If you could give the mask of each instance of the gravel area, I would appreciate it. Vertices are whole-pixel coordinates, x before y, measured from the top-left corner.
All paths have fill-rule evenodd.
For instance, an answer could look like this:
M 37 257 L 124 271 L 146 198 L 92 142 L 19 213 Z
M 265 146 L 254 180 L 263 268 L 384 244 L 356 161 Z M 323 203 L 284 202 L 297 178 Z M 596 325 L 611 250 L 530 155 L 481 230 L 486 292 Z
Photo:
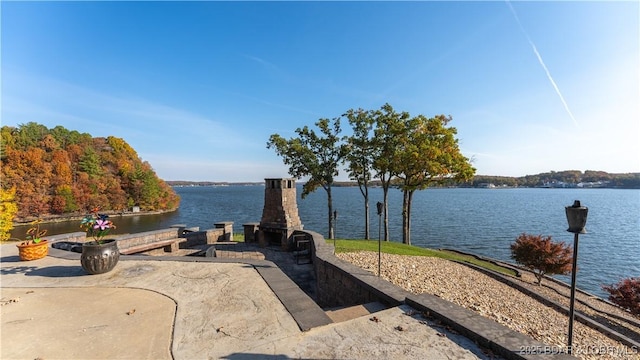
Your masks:
M 519 291 L 484 274 L 457 263 L 442 259 L 429 257 L 382 254 L 382 277 L 414 294 L 427 293 L 435 295 L 476 312 L 548 345 L 555 351 L 566 351 L 566 336 L 568 324 L 568 317 L 550 307 L 544 305 Z M 574 325 L 574 355 L 584 359 L 640 359 L 640 350 L 628 347 L 576 321 Z M 336 253 L 339 258 L 377 274 L 378 254 L 374 252 Z M 562 297 L 557 292 L 548 287 L 533 285 L 534 279 L 525 273 L 522 282 L 536 287 L 537 292 L 547 291 L 549 297 L 556 301 L 563 302 Z M 584 297 L 594 307 L 606 306 L 615 308 L 605 303 Z M 577 310 L 594 311 L 581 305 L 576 305 Z M 631 316 L 616 308 L 622 316 Z
M 628 337 L 640 343 L 640 318 L 634 316 L 617 306 L 609 304 L 596 296 L 590 296 L 577 292 L 576 297 L 575 309 L 597 321 L 605 324 L 619 333 Z M 570 288 L 546 279 L 543 280 L 541 286 L 538 286 L 534 275 L 524 271 L 521 278 L 515 280 L 526 287 L 534 291 L 559 304 L 569 307 L 570 299 Z M 625 321 L 619 317 L 630 320 Z

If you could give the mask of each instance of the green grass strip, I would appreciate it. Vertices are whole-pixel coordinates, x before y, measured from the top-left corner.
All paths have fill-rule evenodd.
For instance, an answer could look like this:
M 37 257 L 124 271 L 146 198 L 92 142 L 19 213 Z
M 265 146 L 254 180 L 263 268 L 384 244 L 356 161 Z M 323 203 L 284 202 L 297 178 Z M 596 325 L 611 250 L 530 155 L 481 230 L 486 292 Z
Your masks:
M 440 258 L 448 260 L 464 262 L 470 263 L 503 274 L 511 276 L 515 276 L 516 272 L 511 269 L 497 265 L 487 261 L 481 260 L 471 256 L 450 252 L 412 246 L 396 242 L 387 242 L 383 241 L 381 244 L 381 252 L 385 253 L 398 255 L 425 256 Z M 367 251 L 378 252 L 378 240 L 354 240 L 336 239 L 336 253 L 347 252 Z M 326 240 L 329 244 L 333 245 L 335 240 Z

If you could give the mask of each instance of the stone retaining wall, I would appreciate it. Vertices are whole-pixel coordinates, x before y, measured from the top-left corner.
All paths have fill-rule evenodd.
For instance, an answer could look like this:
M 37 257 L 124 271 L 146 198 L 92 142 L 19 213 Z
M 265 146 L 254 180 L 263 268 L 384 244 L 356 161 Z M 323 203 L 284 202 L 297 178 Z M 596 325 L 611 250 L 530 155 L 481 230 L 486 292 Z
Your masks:
M 337 258 L 334 254 L 334 247 L 326 243 L 323 236 L 315 232 L 303 230 L 294 234 L 305 234 L 307 239 L 312 241 L 312 258 L 317 280 L 316 302 L 323 308 L 331 307 L 360 305 L 376 301 L 389 306 L 397 306 L 401 304 L 407 304 L 424 313 L 428 314 L 484 347 L 506 359 L 577 359 L 565 353 L 549 352 L 551 353 L 538 352 L 528 353 L 526 349 L 549 349 L 549 346 L 462 307 L 429 294 L 415 295 L 369 272 Z
M 317 302 L 322 307 L 352 306 L 374 302 L 379 302 L 391 307 L 400 305 L 410 293 L 375 275 L 338 258 L 334 254 L 333 246 L 326 244 L 323 236 L 314 231 L 295 231 L 294 235 L 305 234 L 308 239 L 312 240 L 311 255 L 317 281 Z

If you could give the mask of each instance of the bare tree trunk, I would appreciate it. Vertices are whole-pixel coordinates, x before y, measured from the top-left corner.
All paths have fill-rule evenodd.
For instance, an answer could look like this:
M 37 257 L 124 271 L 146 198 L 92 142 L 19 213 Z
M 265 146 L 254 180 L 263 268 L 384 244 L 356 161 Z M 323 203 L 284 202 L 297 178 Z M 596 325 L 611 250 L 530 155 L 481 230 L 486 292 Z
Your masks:
M 367 194 L 367 195 L 364 199 L 364 236 L 365 240 L 369 240 L 371 237 L 369 233 L 369 220 L 370 222 L 369 215 L 369 194 Z
M 325 189 L 327 193 L 328 209 L 328 223 L 329 227 L 328 231 L 329 239 L 335 239 L 334 235 L 333 222 L 333 217 L 332 196 L 331 187 L 330 185 L 325 188 Z
M 402 217 L 402 234 L 403 244 L 409 244 L 410 242 L 408 229 L 409 225 L 408 219 L 409 195 L 409 191 L 407 190 L 403 190 L 403 194 Z
M 370 233 L 369 229 L 370 225 L 369 202 L 369 193 L 368 188 L 365 183 L 364 194 L 364 199 L 365 205 L 364 203 L 365 211 L 365 234 L 364 238 L 367 240 L 371 239 L 370 238 Z
M 411 190 L 408 195 L 407 212 L 407 240 L 406 244 L 411 245 L 411 218 L 412 200 L 415 190 Z
M 358 180 L 359 189 L 364 199 L 365 223 L 364 239 L 370 239 L 370 234 L 369 230 L 370 226 L 369 201 L 369 195 L 368 182 L 365 180 Z
M 384 226 L 384 241 L 389 241 L 389 228 L 388 207 L 388 187 L 384 187 L 383 190 L 383 199 L 384 209 L 383 214 L 384 220 L 383 218 Z

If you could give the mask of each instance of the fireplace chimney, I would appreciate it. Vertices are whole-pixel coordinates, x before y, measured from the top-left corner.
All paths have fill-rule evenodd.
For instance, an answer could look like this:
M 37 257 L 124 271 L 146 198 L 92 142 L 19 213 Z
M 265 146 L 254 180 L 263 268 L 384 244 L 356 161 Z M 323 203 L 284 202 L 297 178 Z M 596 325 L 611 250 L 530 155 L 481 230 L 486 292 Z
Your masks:
M 283 250 L 287 250 L 291 247 L 293 231 L 298 230 L 303 230 L 303 225 L 299 217 L 296 199 L 296 190 L 295 179 L 291 178 L 267 178 L 265 181 L 265 194 L 263 211 L 258 233 L 258 240 L 261 246 L 266 246 L 270 244 L 276 244 L 281 246 Z

